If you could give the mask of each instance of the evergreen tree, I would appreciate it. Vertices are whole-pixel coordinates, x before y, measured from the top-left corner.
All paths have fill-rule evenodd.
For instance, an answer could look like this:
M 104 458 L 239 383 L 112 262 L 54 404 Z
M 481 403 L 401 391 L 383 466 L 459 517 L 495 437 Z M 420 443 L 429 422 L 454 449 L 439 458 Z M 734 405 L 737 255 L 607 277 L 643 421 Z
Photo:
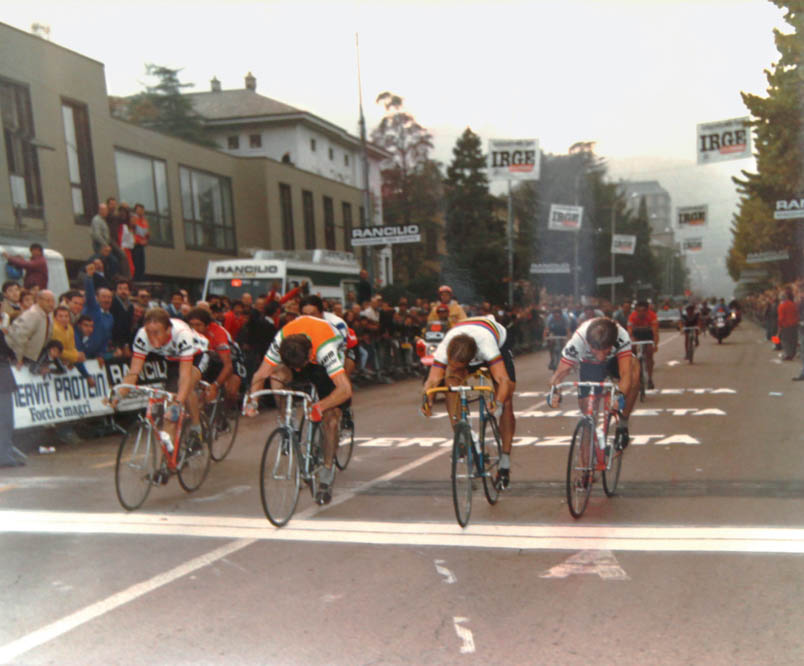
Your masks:
M 216 147 L 215 142 L 206 134 L 200 117 L 194 112 L 192 103 L 181 91 L 195 84 L 180 82 L 178 75 L 181 70 L 146 63 L 146 75 L 158 79 L 154 86 L 147 86 L 144 92 L 134 96 L 122 105 L 119 99 L 110 100 L 110 107 L 113 115 L 148 128 L 171 135 L 184 140 L 210 147 Z
M 469 302 L 487 300 L 496 303 L 504 303 L 507 297 L 507 267 L 505 237 L 506 216 L 502 214 L 495 215 L 494 198 L 489 194 L 489 183 L 485 172 L 486 159 L 482 151 L 480 137 L 467 128 L 457 141 L 453 149 L 453 158 L 447 169 L 447 175 L 445 180 L 447 257 L 442 268 L 444 280 L 451 285 L 460 299 Z
M 804 57 L 804 0 L 771 0 L 779 7 L 787 10 L 784 19 L 794 30 L 786 35 L 774 29 L 775 43 L 781 57 L 766 74 L 768 85 L 766 98 L 742 92 L 743 101 L 751 113 L 755 142 L 757 165 L 757 173 L 742 172 L 744 178 L 733 178 L 742 197 L 732 225 L 733 238 L 727 261 L 728 272 L 736 280 L 746 265 L 747 253 L 796 247 L 795 234 L 803 222 L 795 220 L 779 221 L 773 219 L 774 204 L 777 199 L 785 199 L 804 193 L 804 82 L 801 64 Z M 803 274 L 804 263 L 800 245 L 788 261 L 780 265 L 778 277 L 787 282 Z

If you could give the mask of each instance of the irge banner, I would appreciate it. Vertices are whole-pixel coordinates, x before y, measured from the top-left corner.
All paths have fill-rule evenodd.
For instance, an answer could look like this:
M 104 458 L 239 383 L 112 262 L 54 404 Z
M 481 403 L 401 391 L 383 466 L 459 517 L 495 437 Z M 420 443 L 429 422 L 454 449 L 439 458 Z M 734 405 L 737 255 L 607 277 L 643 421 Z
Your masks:
M 548 223 L 548 230 L 573 231 L 579 231 L 581 227 L 583 211 L 583 207 L 579 206 L 551 204 Z
M 538 139 L 505 140 L 497 139 L 489 139 L 488 172 L 489 180 L 506 180 L 511 181 L 534 180 L 539 180 L 540 158 Z
M 751 133 L 748 124 L 751 118 L 745 117 L 697 125 L 697 164 L 703 164 L 751 157 Z
M 637 238 L 635 235 L 615 234 L 612 237 L 611 252 L 613 254 L 619 254 L 634 255 Z
M 699 206 L 677 207 L 677 218 L 679 228 L 698 226 L 705 226 L 707 222 L 707 217 L 708 205 L 697 205 Z

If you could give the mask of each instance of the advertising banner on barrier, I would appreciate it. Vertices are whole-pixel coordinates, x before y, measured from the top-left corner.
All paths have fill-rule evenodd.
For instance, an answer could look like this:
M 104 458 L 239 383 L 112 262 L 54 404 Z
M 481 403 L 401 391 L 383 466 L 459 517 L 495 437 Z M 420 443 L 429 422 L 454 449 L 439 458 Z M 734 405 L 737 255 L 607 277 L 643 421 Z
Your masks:
M 579 231 L 582 223 L 583 206 L 551 204 L 548 225 L 548 230 L 572 231 Z
M 749 125 L 750 117 L 742 117 L 697 125 L 697 164 L 704 164 L 737 159 L 750 158 L 752 154 L 751 147 L 751 134 Z
M 633 255 L 635 252 L 637 237 L 634 235 L 615 234 L 612 236 L 611 253 L 614 254 L 620 254 Z
M 699 206 L 677 207 L 677 219 L 678 227 L 682 229 L 684 228 L 705 226 L 707 222 L 708 205 L 700 205 Z
M 91 387 L 86 379 L 74 368 L 64 373 L 43 376 L 31 373 L 26 366 L 21 369 L 11 368 L 18 388 L 13 394 L 14 428 L 20 429 L 66 422 L 111 414 L 113 410 L 102 402 L 109 396 L 111 387 L 122 382 L 128 370 L 128 363 L 118 360 L 107 362 L 102 369 L 96 360 L 85 361 L 87 372 L 95 381 L 95 386 Z M 138 381 L 139 384 L 164 386 L 167 375 L 167 367 L 165 361 L 147 361 Z M 133 400 L 123 400 L 118 406 L 118 411 L 138 410 L 146 405 L 142 398 Z
M 490 181 L 512 181 L 539 180 L 540 154 L 538 140 L 533 139 L 508 140 L 504 139 L 489 139 L 488 176 Z

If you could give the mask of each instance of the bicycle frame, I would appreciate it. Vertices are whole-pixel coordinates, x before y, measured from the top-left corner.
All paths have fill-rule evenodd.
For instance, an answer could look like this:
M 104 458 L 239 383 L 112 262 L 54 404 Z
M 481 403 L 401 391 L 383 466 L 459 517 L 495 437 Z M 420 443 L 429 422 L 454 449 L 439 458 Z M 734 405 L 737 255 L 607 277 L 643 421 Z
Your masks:
M 145 423 L 150 432 L 148 442 L 152 438 L 159 442 L 165 462 L 171 472 L 175 472 L 178 467 L 179 444 L 183 423 L 187 414 L 186 409 L 182 406 L 173 439 L 173 450 L 169 451 L 159 436 L 155 436 L 160 430 L 157 420 L 163 418 L 169 404 L 175 401 L 175 394 L 153 387 L 128 384 L 119 384 L 111 388 L 109 400 L 111 401 L 119 390 L 124 389 L 145 395 L 148 401 L 144 413 L 139 414 L 138 418 Z

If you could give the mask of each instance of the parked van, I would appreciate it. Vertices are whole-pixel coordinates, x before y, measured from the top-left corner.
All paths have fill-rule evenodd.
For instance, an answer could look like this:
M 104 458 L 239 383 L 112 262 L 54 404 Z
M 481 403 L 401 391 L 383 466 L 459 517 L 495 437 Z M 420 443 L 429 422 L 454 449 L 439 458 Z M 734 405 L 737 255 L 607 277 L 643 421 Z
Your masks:
M 57 299 L 62 294 L 70 289 L 65 262 L 63 255 L 55 250 L 45 248 L 44 253 L 48 267 L 48 289 L 54 293 Z M 6 261 L 2 254 L 4 252 L 16 256 L 20 256 L 27 260 L 31 258 L 28 246 L 9 245 L 0 243 L 0 283 L 7 281 Z M 24 278 L 20 277 L 18 281 L 21 286 Z
M 256 250 L 252 258 L 209 261 L 203 294 L 205 300 L 214 295 L 227 297 L 233 300 L 238 299 L 245 293 L 249 293 L 254 297 L 268 293 L 274 288 L 281 295 L 307 282 L 309 293 L 320 294 L 322 298 L 344 303 L 348 292 L 355 290 L 359 277 L 360 267 L 352 253 L 317 249 L 300 251 L 280 251 Z

